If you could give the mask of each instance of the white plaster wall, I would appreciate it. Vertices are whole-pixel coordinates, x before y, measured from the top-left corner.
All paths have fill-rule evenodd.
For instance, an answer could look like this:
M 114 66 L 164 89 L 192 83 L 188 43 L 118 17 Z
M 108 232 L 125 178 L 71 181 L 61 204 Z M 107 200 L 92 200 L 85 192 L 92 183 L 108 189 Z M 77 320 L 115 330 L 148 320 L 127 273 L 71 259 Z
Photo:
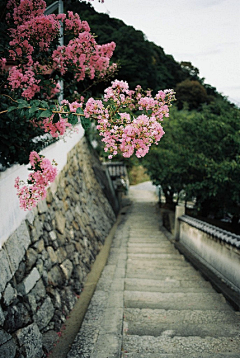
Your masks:
M 237 248 L 217 239 L 195 228 L 184 222 L 180 222 L 180 243 L 184 245 L 190 252 L 194 253 L 196 257 L 221 278 L 225 280 L 228 284 L 232 285 L 234 289 L 240 292 L 240 252 Z
M 29 173 L 27 165 L 15 165 L 3 172 L 0 172 L 0 249 L 3 244 L 8 238 L 17 228 L 26 217 L 28 212 L 19 208 L 19 201 L 14 187 L 15 179 L 18 175 L 21 179 L 26 180 Z M 81 125 L 79 124 L 74 127 L 79 131 L 67 136 L 66 136 L 64 140 L 60 140 L 44 149 L 41 154 L 52 161 L 54 159 L 58 164 L 57 168 L 59 174 L 67 162 L 67 154 L 80 140 L 84 136 L 84 131 Z M 57 177 L 55 181 L 51 186 L 52 191 L 55 192 L 58 179 Z

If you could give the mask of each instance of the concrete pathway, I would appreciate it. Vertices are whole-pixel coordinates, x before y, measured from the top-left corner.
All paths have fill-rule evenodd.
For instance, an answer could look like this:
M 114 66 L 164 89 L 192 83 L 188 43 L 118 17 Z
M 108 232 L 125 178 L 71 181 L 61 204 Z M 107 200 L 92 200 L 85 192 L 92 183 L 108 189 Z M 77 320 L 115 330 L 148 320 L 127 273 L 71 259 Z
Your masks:
M 165 236 L 161 226 L 157 201 L 153 188 L 145 184 L 130 188 L 130 197 L 133 203 L 116 232 L 112 245 L 108 261 L 103 271 L 79 332 L 67 358 L 195 358 L 217 358 L 240 357 L 240 315 L 232 309 L 221 294 L 217 293 L 211 286 L 179 253 Z

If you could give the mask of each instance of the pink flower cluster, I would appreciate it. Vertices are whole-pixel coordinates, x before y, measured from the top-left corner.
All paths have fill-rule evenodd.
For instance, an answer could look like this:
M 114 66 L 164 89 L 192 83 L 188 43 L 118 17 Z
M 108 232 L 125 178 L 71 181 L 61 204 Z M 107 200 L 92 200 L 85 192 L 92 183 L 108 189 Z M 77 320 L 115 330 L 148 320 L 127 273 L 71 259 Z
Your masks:
M 27 184 L 21 182 L 18 176 L 15 181 L 15 187 L 17 190 L 17 194 L 19 198 L 20 202 L 20 207 L 25 210 L 30 210 L 36 206 L 39 200 L 41 200 L 46 197 L 46 189 L 49 184 L 55 180 L 57 174 L 57 170 L 50 161 L 34 151 L 30 153 L 29 159 L 32 171 L 28 176 Z
M 70 11 L 66 14 L 52 15 L 43 15 L 47 4 L 42 0 L 21 0 L 20 2 L 16 0 L 9 0 L 7 6 L 9 10 L 7 17 L 10 27 L 9 32 L 11 37 L 9 54 L 10 58 L 19 62 L 19 66 L 14 66 L 8 79 L 10 85 L 13 90 L 18 88 L 23 89 L 22 95 L 27 99 L 32 99 L 36 93 L 41 92 L 46 98 L 50 98 L 60 91 L 52 87 L 50 95 L 44 91 L 44 80 L 39 76 L 51 68 L 57 70 L 64 76 L 68 71 L 73 72 L 75 80 L 82 81 L 87 74 L 92 80 L 95 76 L 104 77 L 107 73 L 111 73 L 116 70 L 116 65 L 110 65 L 110 59 L 115 48 L 115 43 L 111 42 L 110 44 L 98 45 L 90 31 L 90 27 L 86 21 L 81 21 L 78 15 Z M 64 27 L 66 34 L 73 34 L 75 37 L 64 46 L 58 46 L 58 38 L 60 34 L 60 21 L 64 23 Z M 26 75 L 29 80 L 29 85 L 24 79 Z M 4 68 L 3 59 L 0 64 L 2 69 Z M 20 79 L 20 72 L 22 76 Z
M 67 16 L 67 18 L 65 14 L 58 15 L 58 20 L 60 16 L 65 16 L 60 20 L 63 21 L 65 20 L 65 31 L 73 32 L 75 36 L 79 36 L 77 35 L 81 32 L 87 31 L 85 32 L 90 32 L 90 28 L 87 22 L 85 21 L 81 21 L 79 15 L 77 14 L 73 14 L 73 12 L 72 11 L 68 11 Z
M 82 95 L 80 99 L 81 101 L 79 102 L 75 101 L 71 103 L 67 100 L 63 100 L 61 103 L 62 108 L 63 110 L 65 105 L 68 110 L 69 107 L 69 111 L 73 113 L 76 113 L 77 108 L 82 108 L 83 104 L 84 98 Z
M 61 112 L 64 112 L 65 114 L 76 113 L 77 108 L 82 108 L 83 104 L 82 102 L 74 102 L 70 103 L 69 101 L 65 100 L 63 100 L 58 108 L 59 113 L 57 114 L 59 117 L 57 122 L 53 121 L 54 115 L 54 114 L 47 118 L 44 118 L 41 123 L 39 121 L 38 126 L 40 125 L 43 128 L 46 133 L 50 133 L 53 138 L 58 138 L 59 136 L 63 136 L 66 133 L 67 129 L 73 130 L 72 124 L 68 122 L 68 119 L 66 115 L 64 118 Z M 34 120 L 33 125 L 37 125 L 35 121 Z M 82 101 L 85 99 L 82 96 Z
M 54 49 L 52 57 L 53 59 L 53 66 L 59 69 L 63 76 L 70 68 L 74 73 L 74 78 L 78 81 L 84 80 L 86 74 L 92 79 L 97 75 L 103 77 L 107 72 L 109 68 L 109 62 L 115 48 L 115 43 L 113 42 L 103 45 L 97 45 L 96 41 L 91 33 L 87 31 L 79 33 L 78 37 L 74 38 L 75 39 L 69 41 L 68 45 L 64 46 L 59 46 L 55 51 Z
M 53 122 L 52 120 L 54 116 L 53 114 L 50 118 L 45 118 L 43 121 L 43 126 L 44 130 L 46 133 L 50 133 L 53 138 L 57 138 L 60 136 L 64 135 L 67 129 L 72 127 L 73 126 L 69 123 L 67 118 L 63 118 L 60 114 L 58 122 L 54 123 Z
M 174 99 L 174 92 L 171 90 L 159 91 L 153 99 L 150 92 L 144 93 L 139 85 L 133 92 L 129 90 L 127 82 L 115 80 L 110 87 L 105 90 L 104 103 L 93 99 L 89 99 L 84 112 L 85 116 L 95 116 L 98 121 L 97 129 L 99 130 L 102 140 L 105 144 L 104 150 L 111 153 L 108 157 L 110 159 L 120 151 L 124 157 L 129 157 L 135 153 L 138 158 L 142 157 L 146 155 L 150 147 L 154 143 L 157 145 L 164 133 L 164 131 L 160 123 L 164 117 L 169 117 L 169 107 Z M 124 112 L 124 108 L 131 108 L 132 114 Z M 140 115 L 133 117 L 136 111 L 141 111 Z
M 3 72 L 6 68 L 6 61 L 7 63 L 6 58 L 0 58 L 0 72 Z
M 38 92 L 40 91 L 39 80 L 35 78 L 35 73 L 30 69 L 25 69 L 27 70 L 23 73 L 22 69 L 17 67 L 18 66 L 14 66 L 10 69 L 8 79 L 10 85 L 11 85 L 12 89 L 22 88 L 23 89 L 22 96 L 29 100 Z

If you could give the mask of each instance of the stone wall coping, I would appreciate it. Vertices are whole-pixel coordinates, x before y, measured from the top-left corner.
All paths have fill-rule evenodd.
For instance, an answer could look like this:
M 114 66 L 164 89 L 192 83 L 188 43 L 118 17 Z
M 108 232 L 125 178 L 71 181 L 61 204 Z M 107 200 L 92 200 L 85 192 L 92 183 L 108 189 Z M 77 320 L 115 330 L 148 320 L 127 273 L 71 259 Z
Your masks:
M 177 219 L 188 224 L 200 230 L 205 233 L 214 237 L 222 241 L 223 242 L 240 249 L 240 236 L 212 225 L 195 218 L 191 217 L 187 215 L 183 215 Z
M 3 244 L 8 238 L 20 225 L 22 221 L 30 214 L 19 207 L 19 201 L 14 187 L 15 179 L 18 175 L 21 179 L 26 180 L 29 173 L 28 169 L 29 165 L 21 165 L 17 164 L 0 173 L 0 196 L 1 200 L 0 211 L 0 250 Z M 40 153 L 51 160 L 55 159 L 58 164 L 58 174 L 63 169 L 67 162 L 67 156 L 70 151 L 81 139 L 84 135 L 84 131 L 80 123 L 74 127 L 78 130 L 63 139 L 65 140 L 60 140 L 43 149 Z M 56 190 L 59 174 L 55 181 L 51 186 L 51 190 L 54 192 Z

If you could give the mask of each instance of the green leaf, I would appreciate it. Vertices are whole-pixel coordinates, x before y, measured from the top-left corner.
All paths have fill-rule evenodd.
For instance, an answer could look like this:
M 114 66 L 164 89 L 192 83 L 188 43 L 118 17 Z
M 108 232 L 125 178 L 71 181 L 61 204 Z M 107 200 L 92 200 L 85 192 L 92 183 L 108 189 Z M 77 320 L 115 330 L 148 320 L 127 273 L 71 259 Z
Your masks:
M 47 109 L 49 106 L 49 104 L 45 101 L 40 101 L 40 106 Z
M 33 105 L 30 109 L 29 107 L 29 114 L 33 114 L 34 112 L 38 111 L 38 107 L 34 106 Z
M 70 110 L 70 109 L 69 105 L 64 105 L 63 108 L 65 112 L 69 112 Z
M 57 110 L 57 108 L 55 104 L 51 104 L 49 108 L 52 110 Z
M 68 122 L 72 124 L 73 125 L 77 123 L 78 123 L 78 119 L 77 116 L 71 113 L 72 114 L 69 114 L 68 118 Z
M 17 109 L 19 107 L 12 106 L 8 108 L 8 113 L 12 111 Z
M 18 99 L 17 102 L 20 106 L 21 105 L 28 106 L 28 102 L 27 101 L 22 99 Z
M 38 117 L 39 118 L 47 118 L 51 116 L 52 115 L 52 111 L 49 109 L 42 111 Z
M 32 100 L 30 103 L 31 106 L 39 107 L 41 103 L 41 101 L 39 100 Z
M 89 118 L 83 117 L 81 117 L 81 123 L 84 129 L 85 130 L 89 128 L 90 128 L 91 124 L 91 120 L 90 122 Z
M 52 121 L 53 123 L 57 123 L 59 120 L 59 114 L 57 113 L 55 113 Z
M 29 108 L 28 102 L 27 104 L 22 103 L 18 105 L 18 109 Z
M 76 111 L 77 114 L 84 114 L 84 112 L 82 108 L 80 107 L 78 107 Z

